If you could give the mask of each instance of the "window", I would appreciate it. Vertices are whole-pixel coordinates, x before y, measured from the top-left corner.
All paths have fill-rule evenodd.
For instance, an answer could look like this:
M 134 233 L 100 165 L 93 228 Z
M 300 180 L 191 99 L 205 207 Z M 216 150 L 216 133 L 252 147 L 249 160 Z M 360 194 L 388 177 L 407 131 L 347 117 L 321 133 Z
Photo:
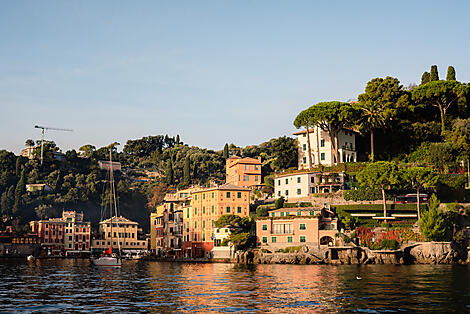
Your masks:
M 205 241 L 205 233 L 203 233 L 202 238 L 203 241 Z
M 203 220 L 202 223 L 202 228 L 205 229 L 205 220 Z
M 254 170 L 258 170 L 259 169 L 259 165 L 254 165 Z
M 300 236 L 300 242 L 306 242 L 306 237 L 304 236 Z
M 307 163 L 306 158 L 307 157 L 303 157 L 303 163 L 306 164 Z
M 226 208 L 226 213 L 230 213 L 230 208 L 228 205 Z
M 197 195 L 195 195 L 195 200 L 197 200 Z
M 305 144 L 304 143 L 302 147 L 303 151 L 306 151 L 307 149 L 307 145 Z
M 205 198 L 205 194 L 202 194 L 203 198 L 204 200 Z
M 237 192 L 237 198 L 241 198 L 242 197 L 242 193 L 241 192 Z
M 211 209 L 212 213 L 214 213 L 214 206 L 213 204 Z
M 216 193 L 212 192 L 212 198 L 214 198 L 215 194 Z
M 301 193 L 301 189 L 297 189 L 297 195 L 300 195 Z
M 278 196 L 281 196 L 281 191 L 278 191 Z
M 297 214 L 297 216 L 301 216 L 301 211 L 298 211 Z
M 285 195 L 288 196 L 288 190 L 285 190 Z
M 241 212 L 241 207 L 237 207 L 237 213 L 241 213 L 242 211 Z
M 194 224 L 195 228 L 197 228 L 197 222 L 196 220 Z
M 306 137 L 306 133 L 305 134 L 304 132 L 303 137 Z
M 255 176 L 255 181 L 258 181 L 258 176 Z
M 203 206 L 202 213 L 205 214 L 205 206 Z
M 262 241 L 263 243 L 267 243 L 267 237 L 262 237 Z
M 186 215 L 188 219 L 189 217 L 189 207 L 187 210 L 187 215 Z
M 278 180 L 278 185 L 281 185 L 281 180 Z
M 275 213 L 271 213 L 271 217 L 275 217 Z
M 320 159 L 323 160 L 325 160 L 325 153 L 321 153 L 320 155 Z
M 287 185 L 288 183 L 288 179 L 286 177 L 285 182 Z
M 320 143 L 320 147 L 325 147 L 325 140 L 323 139 L 321 139 Z
M 306 230 L 306 225 L 304 224 L 300 224 L 299 229 L 302 230 Z
M 248 175 L 244 175 L 243 177 L 243 181 L 249 181 L 249 176 Z
M 311 215 L 309 216 L 314 216 L 315 212 L 314 214 L 314 211 L 311 210 L 309 214 Z
M 230 198 L 230 192 L 226 192 L 226 197 L 229 198 Z
M 272 243 L 276 243 L 277 242 L 277 238 L 275 237 L 271 237 L 271 241 Z
M 287 238 L 287 242 L 290 243 L 294 242 L 293 241 L 293 237 L 292 236 L 288 236 Z
M 284 216 L 284 212 L 280 212 L 280 216 L 283 217 Z
M 244 165 L 245 170 L 249 170 L 249 165 Z
M 197 208 L 195 208 L 194 211 L 194 215 L 197 215 Z
M 301 177 L 297 177 L 297 183 L 301 183 Z
M 262 226 L 262 230 L 266 231 L 267 229 L 267 224 L 263 224 Z

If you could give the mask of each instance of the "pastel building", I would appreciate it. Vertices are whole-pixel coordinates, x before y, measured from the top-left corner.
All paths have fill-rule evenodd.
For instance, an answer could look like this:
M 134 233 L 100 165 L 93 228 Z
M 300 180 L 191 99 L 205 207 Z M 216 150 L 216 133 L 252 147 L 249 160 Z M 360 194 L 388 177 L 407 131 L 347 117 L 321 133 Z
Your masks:
M 334 213 L 327 209 L 305 208 L 281 208 L 283 209 L 272 210 L 268 212 L 268 217 L 259 217 L 256 222 L 256 233 L 258 242 L 261 247 L 270 250 L 277 250 L 292 246 L 308 246 L 317 247 L 322 245 L 331 246 L 335 246 L 335 237 L 338 227 L 338 221 Z
M 242 187 L 252 187 L 256 186 L 261 185 L 262 181 L 261 170 L 261 158 L 243 158 L 236 156 L 232 156 L 226 159 L 226 183 L 227 183 Z
M 250 193 L 250 189 L 241 187 L 226 183 L 217 187 L 204 189 L 192 192 L 190 206 L 186 206 L 183 210 L 183 244 L 184 256 L 191 257 L 202 257 L 208 254 L 214 246 L 214 224 L 223 214 L 232 214 L 244 217 L 249 216 Z
M 96 251 L 102 251 L 112 246 L 114 250 L 118 248 L 118 240 L 121 250 L 128 251 L 143 251 L 148 249 L 148 240 L 139 237 L 142 230 L 139 226 L 138 223 L 121 216 L 117 217 L 115 216 L 100 222 L 98 235 L 92 240 L 92 249 Z
M 288 201 L 306 199 L 310 197 L 314 194 L 325 193 L 332 193 L 344 188 L 345 184 L 345 173 L 304 172 L 295 172 L 276 174 L 274 179 L 275 195 L 276 198 L 283 197 Z
M 309 132 L 311 155 L 312 165 L 309 165 L 307 131 L 303 130 L 293 134 L 297 136 L 298 144 L 298 169 L 308 169 L 321 164 L 326 166 L 330 166 L 338 163 L 351 162 L 356 162 L 357 160 L 356 139 L 355 141 L 356 132 L 348 129 L 344 129 L 339 132 L 338 139 L 338 146 L 339 160 L 335 160 L 330 138 L 327 132 L 318 127 L 313 127 Z

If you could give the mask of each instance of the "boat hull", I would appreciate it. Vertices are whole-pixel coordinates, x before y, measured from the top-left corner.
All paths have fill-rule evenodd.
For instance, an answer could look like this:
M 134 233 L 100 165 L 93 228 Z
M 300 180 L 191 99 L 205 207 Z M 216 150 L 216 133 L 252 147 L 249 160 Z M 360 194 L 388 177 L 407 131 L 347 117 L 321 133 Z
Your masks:
M 92 261 L 95 266 L 114 267 L 120 267 L 121 265 L 121 260 L 120 258 L 104 256 L 105 257 L 100 257 L 96 259 L 92 259 Z

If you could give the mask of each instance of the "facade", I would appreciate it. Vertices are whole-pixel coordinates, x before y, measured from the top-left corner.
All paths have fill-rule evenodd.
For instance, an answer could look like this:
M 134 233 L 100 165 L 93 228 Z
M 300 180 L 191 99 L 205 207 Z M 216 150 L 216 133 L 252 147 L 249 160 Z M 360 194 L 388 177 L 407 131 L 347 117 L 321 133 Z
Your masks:
M 100 222 L 99 229 L 99 234 L 92 239 L 92 249 L 95 251 L 102 251 L 112 246 L 114 250 L 118 248 L 118 240 L 122 251 L 143 251 L 148 249 L 148 241 L 140 236 L 141 230 L 138 225 L 138 223 L 130 220 L 121 216 L 117 217 L 115 216 Z
M 214 246 L 214 222 L 225 214 L 232 214 L 244 217 L 249 216 L 250 193 L 250 189 L 236 186 L 228 183 L 217 187 L 195 191 L 191 193 L 191 201 L 190 206 L 185 206 L 183 210 L 183 244 L 184 256 L 191 257 L 201 257 L 205 256 L 211 251 Z
M 41 247 L 46 250 L 51 254 L 87 253 L 90 252 L 91 223 L 83 221 L 83 213 L 78 213 L 74 211 L 63 211 L 61 218 L 51 218 L 47 220 L 31 221 L 30 225 L 32 232 L 38 235 L 41 243 Z
M 40 147 L 38 146 L 29 146 L 21 150 L 21 156 L 25 157 L 29 159 L 33 159 L 35 157 L 35 153 L 36 149 L 40 149 Z
M 232 184 L 241 187 L 252 187 L 261 185 L 262 181 L 261 172 L 261 159 L 259 156 L 257 159 L 253 158 L 243 158 L 236 156 L 232 156 L 226 159 L 226 183 Z
M 312 172 L 294 172 L 292 173 L 276 174 L 274 179 L 275 193 L 275 198 L 283 197 L 288 200 L 296 200 L 310 197 L 314 194 L 323 193 L 332 193 L 344 188 L 345 184 L 345 173 L 334 173 Z
M 351 130 L 344 129 L 339 132 L 338 139 L 338 148 L 339 160 L 336 162 L 333 152 L 330 139 L 328 133 L 322 130 L 318 127 L 313 127 L 309 132 L 312 163 L 309 167 L 307 131 L 305 130 L 294 133 L 297 137 L 298 143 L 298 169 L 308 169 L 321 164 L 326 166 L 330 166 L 338 163 L 351 162 L 356 162 L 357 158 L 356 143 L 355 138 L 356 132 Z
M 338 221 L 334 213 L 327 209 L 303 208 L 281 208 L 283 209 L 272 210 L 268 212 L 268 217 L 261 217 L 256 220 L 256 228 L 257 240 L 261 247 L 272 251 L 292 246 L 305 246 L 318 247 L 322 245 L 335 246 L 335 237 L 338 227 Z
M 113 162 L 108 161 L 104 161 L 100 160 L 99 162 L 98 160 L 98 164 L 100 168 L 100 169 L 109 171 L 111 169 L 111 165 L 114 171 L 121 171 L 121 164 L 122 163 L 113 161 Z

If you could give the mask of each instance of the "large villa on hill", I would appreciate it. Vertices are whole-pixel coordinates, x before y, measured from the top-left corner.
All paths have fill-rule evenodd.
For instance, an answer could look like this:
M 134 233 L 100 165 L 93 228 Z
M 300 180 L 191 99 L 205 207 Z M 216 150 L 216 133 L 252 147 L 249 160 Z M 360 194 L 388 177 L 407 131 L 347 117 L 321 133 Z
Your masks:
M 292 134 L 297 136 L 298 144 L 298 169 L 308 169 L 321 164 L 326 166 L 330 166 L 337 163 L 350 162 L 356 162 L 357 158 L 356 141 L 355 137 L 357 132 L 348 129 L 344 129 L 339 132 L 338 141 L 338 145 L 339 161 L 335 162 L 329 134 L 318 127 L 313 127 L 310 131 L 309 135 L 312 163 L 309 167 L 307 131 L 303 130 Z

